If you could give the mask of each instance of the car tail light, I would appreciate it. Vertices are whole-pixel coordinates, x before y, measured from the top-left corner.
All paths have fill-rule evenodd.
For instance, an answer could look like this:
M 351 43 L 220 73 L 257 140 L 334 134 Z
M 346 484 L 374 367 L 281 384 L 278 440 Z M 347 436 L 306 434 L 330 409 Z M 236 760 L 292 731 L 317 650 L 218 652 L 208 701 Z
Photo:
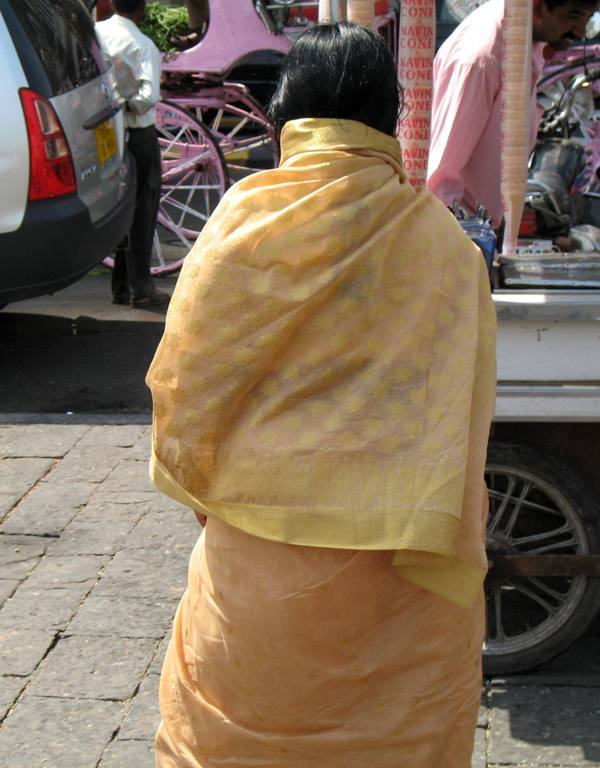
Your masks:
M 48 100 L 40 94 L 30 89 L 21 89 L 20 94 L 28 132 L 30 149 L 30 171 L 29 200 L 37 200 L 57 197 L 75 192 L 77 188 L 71 152 L 65 134 L 54 109 Z

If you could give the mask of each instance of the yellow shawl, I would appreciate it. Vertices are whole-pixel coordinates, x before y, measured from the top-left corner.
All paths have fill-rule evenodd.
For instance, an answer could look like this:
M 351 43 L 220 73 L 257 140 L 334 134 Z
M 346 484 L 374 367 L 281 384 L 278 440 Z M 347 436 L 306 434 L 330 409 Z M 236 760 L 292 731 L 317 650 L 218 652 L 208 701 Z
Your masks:
M 482 475 L 495 393 L 495 318 L 482 256 L 444 206 L 426 191 L 416 192 L 404 179 L 398 141 L 354 121 L 307 119 L 287 123 L 282 134 L 281 168 L 258 173 L 239 182 L 227 193 L 187 257 L 168 312 L 165 332 L 147 377 L 154 404 L 152 478 L 161 490 L 190 506 L 259 537 L 295 544 L 338 548 L 395 550 L 394 563 L 403 577 L 467 606 L 479 591 L 487 567 L 483 545 L 486 497 Z

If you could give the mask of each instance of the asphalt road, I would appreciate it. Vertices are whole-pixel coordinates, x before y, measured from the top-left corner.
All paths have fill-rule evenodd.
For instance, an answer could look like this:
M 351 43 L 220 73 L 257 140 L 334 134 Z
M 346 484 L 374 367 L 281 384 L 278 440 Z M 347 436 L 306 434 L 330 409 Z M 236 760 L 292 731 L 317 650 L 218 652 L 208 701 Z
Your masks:
M 110 277 L 102 269 L 54 295 L 16 303 L 6 307 L 0 313 L 0 414 L 96 414 L 149 415 L 151 407 L 150 395 L 144 383 L 145 375 L 163 331 L 165 310 L 151 313 L 110 304 Z M 172 291 L 176 279 L 169 278 L 159 281 L 160 289 Z

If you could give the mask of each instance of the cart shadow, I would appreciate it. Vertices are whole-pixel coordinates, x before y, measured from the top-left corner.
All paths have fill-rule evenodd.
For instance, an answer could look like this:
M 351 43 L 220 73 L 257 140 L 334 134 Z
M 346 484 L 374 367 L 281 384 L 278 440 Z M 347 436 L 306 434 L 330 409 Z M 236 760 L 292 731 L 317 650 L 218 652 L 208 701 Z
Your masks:
M 488 692 L 488 704 L 491 714 L 488 736 L 488 749 L 491 764 L 522 763 L 537 765 L 575 765 L 600 764 L 600 734 L 598 727 L 600 716 L 600 637 L 597 624 L 592 630 L 593 634 L 583 638 L 554 660 L 529 673 L 492 679 Z
M 144 382 L 145 375 L 164 330 L 164 317 L 157 313 L 156 320 L 140 322 L 113 320 L 99 320 L 83 316 L 75 319 L 35 314 L 0 313 L 0 359 L 3 363 L 0 381 L 0 411 L 7 413 L 150 412 L 152 400 Z

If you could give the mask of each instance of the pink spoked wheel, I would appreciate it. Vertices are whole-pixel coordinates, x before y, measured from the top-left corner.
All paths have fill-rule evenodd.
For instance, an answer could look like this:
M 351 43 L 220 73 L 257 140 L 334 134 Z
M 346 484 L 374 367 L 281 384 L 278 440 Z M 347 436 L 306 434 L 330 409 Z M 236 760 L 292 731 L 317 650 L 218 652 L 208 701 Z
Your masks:
M 164 100 L 157 105 L 157 129 L 161 151 L 162 176 L 158 223 L 171 237 L 171 241 L 186 252 L 178 259 L 179 263 L 175 268 L 164 257 L 154 268 L 161 273 L 179 268 L 187 251 L 193 244 L 219 202 L 229 185 L 228 170 L 220 148 L 208 129 L 194 115 L 172 102 Z
M 194 113 L 199 120 L 210 129 L 211 133 L 217 141 L 226 163 L 230 179 L 235 182 L 257 171 L 277 167 L 279 160 L 279 148 L 274 129 L 261 106 L 251 95 L 245 84 L 227 83 L 202 86 L 192 92 L 185 93 L 175 96 L 176 103 Z
M 156 124 L 161 154 L 161 189 L 157 230 L 154 237 L 151 271 L 154 276 L 168 275 L 180 269 L 187 254 L 229 185 L 229 177 L 226 164 L 218 144 L 209 131 L 196 117 L 172 102 L 164 100 L 156 104 L 157 116 Z M 108 257 L 102 262 L 111 269 L 114 265 L 114 258 Z

